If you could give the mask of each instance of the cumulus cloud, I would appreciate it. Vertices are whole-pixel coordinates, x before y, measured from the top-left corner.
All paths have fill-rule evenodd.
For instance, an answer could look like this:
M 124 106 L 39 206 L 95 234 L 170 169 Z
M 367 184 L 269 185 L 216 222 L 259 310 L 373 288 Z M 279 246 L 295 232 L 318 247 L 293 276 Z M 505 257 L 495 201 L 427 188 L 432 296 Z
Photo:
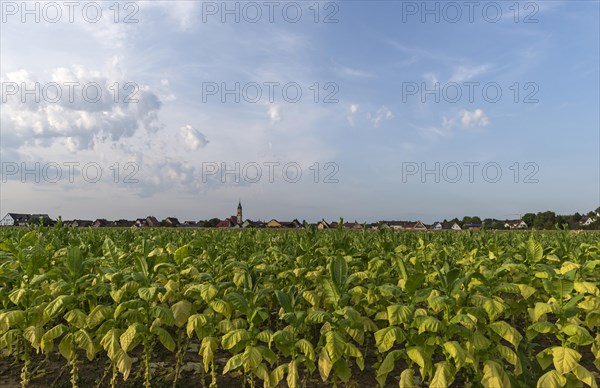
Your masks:
M 0 119 L 3 130 L 12 133 L 14 140 L 20 142 L 16 147 L 32 142 L 42 145 L 58 141 L 66 145 L 68 150 L 93 148 L 97 142 L 114 141 L 133 136 L 140 127 L 150 132 L 157 132 L 162 126 L 158 120 L 158 111 L 162 105 L 160 99 L 148 86 L 140 85 L 125 79 L 118 69 L 118 63 L 112 61 L 108 69 L 100 70 L 89 69 L 79 66 L 51 69 L 49 79 L 43 80 L 28 70 L 24 69 L 4 74 L 0 78 L 3 86 L 2 91 L 3 113 Z
M 271 122 L 271 124 L 281 121 L 281 119 L 280 106 L 273 104 L 271 104 L 268 109 L 267 113 L 269 118 Z
M 382 106 L 382 107 L 378 109 L 376 113 L 374 114 L 369 113 L 367 116 L 368 118 L 372 123 L 375 128 L 378 128 L 383 120 L 389 120 L 395 117 L 393 113 L 385 106 Z
M 349 112 L 347 116 L 348 123 L 352 126 L 356 125 L 355 124 L 355 117 L 354 117 L 359 110 L 359 105 L 357 104 L 351 104 L 348 110 Z
M 487 126 L 490 122 L 489 118 L 482 109 L 477 109 L 473 111 L 463 110 L 460 113 L 460 121 L 463 128 L 472 128 L 483 127 Z
M 190 151 L 194 151 L 205 147 L 209 142 L 206 137 L 206 136 L 190 125 L 187 125 L 180 128 L 180 136 L 185 148 Z

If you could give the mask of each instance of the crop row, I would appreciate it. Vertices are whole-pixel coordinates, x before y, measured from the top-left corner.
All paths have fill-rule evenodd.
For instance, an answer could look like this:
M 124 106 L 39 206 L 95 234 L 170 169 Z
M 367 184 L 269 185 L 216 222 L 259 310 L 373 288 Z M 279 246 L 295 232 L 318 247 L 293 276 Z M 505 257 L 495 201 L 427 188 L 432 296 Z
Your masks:
M 198 349 L 199 385 L 207 379 L 216 387 L 218 375 L 240 371 L 244 385 L 304 387 L 314 377 L 334 386 L 353 381 L 361 369 L 373 369 L 374 385 L 424 386 L 549 387 L 586 385 L 596 388 L 600 363 L 600 241 L 594 233 L 400 233 L 386 230 L 351 233 L 342 231 L 320 232 L 313 229 L 297 232 L 243 231 L 91 231 L 40 227 L 29 231 L 6 229 L 0 232 L 0 348 L 5 358 L 14 357 L 21 369 L 21 384 L 26 387 L 31 381 L 32 353 L 51 353 L 56 347 L 69 367 L 72 387 L 78 386 L 80 364 L 107 356 L 110 387 L 129 379 L 135 364 L 142 372 L 139 378 L 147 388 L 155 382 L 151 360 L 157 351 L 174 353 L 173 386 L 177 385 L 188 349 Z M 216 361 L 224 354 L 227 360 L 224 366 Z

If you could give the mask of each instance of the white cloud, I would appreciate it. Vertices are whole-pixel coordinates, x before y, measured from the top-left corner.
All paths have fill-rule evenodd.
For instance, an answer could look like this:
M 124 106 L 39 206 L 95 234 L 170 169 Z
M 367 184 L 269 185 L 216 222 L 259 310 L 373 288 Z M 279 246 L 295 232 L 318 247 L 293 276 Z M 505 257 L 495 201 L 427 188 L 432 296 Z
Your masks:
M 459 66 L 455 68 L 452 76 L 449 81 L 458 83 L 469 80 L 477 76 L 486 72 L 490 67 L 489 65 L 485 64 L 478 66 Z
M 192 151 L 194 151 L 205 147 L 209 142 L 206 137 L 206 136 L 190 125 L 187 125 L 180 128 L 180 135 L 186 149 Z
M 375 114 L 368 113 L 367 117 L 372 123 L 375 128 L 379 127 L 383 119 L 384 120 L 390 120 L 395 117 L 393 113 L 385 106 L 380 107 Z
M 477 109 L 473 111 L 463 110 L 460 113 L 460 122 L 464 128 L 470 128 L 483 127 L 487 126 L 490 122 L 489 118 L 482 109 Z
M 271 122 L 271 124 L 275 124 L 277 122 L 281 121 L 281 117 L 280 106 L 275 104 L 271 104 L 268 109 L 267 114 Z
M 118 61 L 111 61 L 105 70 L 89 69 L 75 65 L 69 68 L 57 68 L 49 71 L 49 79 L 45 80 L 40 79 L 33 73 L 24 69 L 2 75 L 1 80 L 4 85 L 16 85 L 17 93 L 3 96 L 3 113 L 0 119 L 3 130 L 11 133 L 18 144 L 12 145 L 18 147 L 30 142 L 47 146 L 55 140 L 62 142 L 71 152 L 76 146 L 80 149 L 93 148 L 95 143 L 107 141 L 117 141 L 123 138 L 132 137 L 139 128 L 144 128 L 153 133 L 162 128 L 156 115 L 161 106 L 161 101 L 148 86 L 131 83 L 124 79 L 118 68 Z M 25 89 L 35 92 L 29 94 L 23 93 Z
M 368 72 L 358 69 L 343 66 L 335 69 L 341 76 L 349 77 L 354 78 L 372 78 L 375 76 L 374 75 Z
M 349 112 L 347 116 L 348 124 L 349 122 L 350 126 L 354 126 L 355 124 L 355 115 L 359 110 L 359 105 L 357 104 L 351 104 L 349 108 Z

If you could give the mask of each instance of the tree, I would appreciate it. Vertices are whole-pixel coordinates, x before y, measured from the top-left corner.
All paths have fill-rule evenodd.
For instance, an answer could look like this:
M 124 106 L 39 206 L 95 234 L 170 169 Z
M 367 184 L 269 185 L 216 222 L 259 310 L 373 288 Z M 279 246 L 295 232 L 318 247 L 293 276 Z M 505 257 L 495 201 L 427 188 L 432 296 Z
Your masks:
M 212 218 L 212 219 L 205 221 L 204 224 L 205 227 L 216 227 L 216 226 L 220 221 L 220 219 L 216 218 Z
M 556 223 L 556 216 L 554 212 L 550 211 L 541 212 L 537 213 L 534 223 L 534 227 L 538 229 L 553 229 Z
M 527 213 L 522 216 L 522 220 L 530 227 L 534 226 L 535 222 L 536 215 L 533 213 Z

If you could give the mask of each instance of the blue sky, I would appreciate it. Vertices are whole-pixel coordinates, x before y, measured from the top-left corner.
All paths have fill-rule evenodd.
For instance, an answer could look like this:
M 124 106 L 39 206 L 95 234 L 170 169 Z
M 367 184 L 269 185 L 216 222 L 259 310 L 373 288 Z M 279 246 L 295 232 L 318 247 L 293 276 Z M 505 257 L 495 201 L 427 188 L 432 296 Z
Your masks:
M 39 2 L 39 23 L 20 9 L 21 2 L 2 1 L 0 76 L 2 80 L 1 129 L 2 172 L 0 212 L 42 212 L 65 218 L 133 218 L 151 215 L 193 220 L 233 215 L 238 200 L 243 201 L 245 217 L 256 219 L 338 219 L 373 221 L 384 219 L 420 219 L 427 222 L 467 215 L 513 219 L 520 213 L 553 210 L 563 214 L 593 210 L 600 205 L 599 1 L 475 2 L 472 15 L 466 2 L 347 1 L 333 2 L 274 2 L 272 22 L 266 2 L 226 2 L 232 13 L 226 13 L 221 2 L 121 2 L 117 16 L 112 2 L 91 2 L 86 9 L 102 8 L 102 16 L 94 23 L 82 15 L 83 1 L 74 11 L 72 24 L 68 19 L 68 9 L 58 1 L 62 16 L 56 24 L 47 2 Z M 68 81 L 102 86 L 102 100 L 84 99 L 81 88 L 74 88 L 74 101 L 67 101 Z M 54 102 L 41 89 L 53 82 L 61 86 L 62 98 Z M 40 84 L 39 103 L 23 92 L 23 86 L 33 87 Z M 239 103 L 233 94 L 220 95 L 222 87 L 233 89 L 239 83 Z M 124 17 L 132 12 L 137 22 L 124 24 Z M 131 91 L 138 102 L 124 101 Z M 263 96 L 254 101 L 257 84 Z M 292 24 L 298 8 L 303 15 Z M 303 95 L 294 103 L 297 89 Z

